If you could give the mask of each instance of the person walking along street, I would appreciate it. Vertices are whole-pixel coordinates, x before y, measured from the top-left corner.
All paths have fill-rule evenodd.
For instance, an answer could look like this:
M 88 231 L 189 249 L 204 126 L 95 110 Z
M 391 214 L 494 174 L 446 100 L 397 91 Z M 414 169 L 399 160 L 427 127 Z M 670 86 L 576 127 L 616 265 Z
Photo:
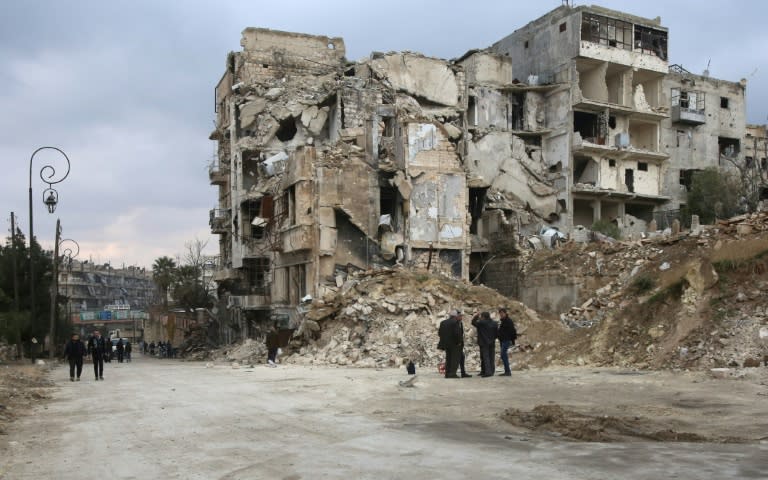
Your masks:
M 64 355 L 68 358 L 70 369 L 70 381 L 80 381 L 83 365 L 83 358 L 87 352 L 85 347 L 78 334 L 73 334 L 65 346 Z
M 504 369 L 503 376 L 511 376 L 511 370 L 508 355 L 508 351 L 511 346 L 514 345 L 517 337 L 517 332 L 514 323 L 507 313 L 507 309 L 501 308 L 498 310 L 500 317 L 500 323 L 498 331 L 498 336 L 500 344 L 500 354 Z
M 98 330 L 96 330 L 88 342 L 88 353 L 93 359 L 95 378 L 97 380 L 104 380 L 103 374 L 104 362 L 104 357 L 107 351 L 107 343 Z M 111 347 L 111 341 L 110 343 L 110 349 Z
M 117 357 L 118 363 L 123 363 L 124 357 L 124 346 L 122 338 L 119 338 L 117 342 L 116 347 Z
M 489 312 L 483 312 L 474 316 L 471 323 L 477 328 L 477 339 L 480 352 L 481 366 L 481 377 L 488 377 L 493 375 L 495 370 L 495 343 L 497 335 L 498 327 L 495 321 L 491 319 Z

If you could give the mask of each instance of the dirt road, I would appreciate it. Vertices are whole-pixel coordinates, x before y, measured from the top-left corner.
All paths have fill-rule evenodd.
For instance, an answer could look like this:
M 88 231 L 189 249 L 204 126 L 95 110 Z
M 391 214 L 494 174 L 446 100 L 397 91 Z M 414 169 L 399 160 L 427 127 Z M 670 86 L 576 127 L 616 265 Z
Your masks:
M 398 382 L 407 378 L 403 371 L 282 366 L 278 368 L 217 366 L 139 358 L 130 364 L 106 364 L 105 382 L 94 382 L 87 367 L 81 383 L 69 383 L 64 367 L 53 370 L 53 398 L 35 409 L 34 415 L 20 418 L 0 440 L 0 479 L 227 479 L 454 479 L 473 478 L 620 479 L 677 478 L 681 479 L 768 478 L 768 425 L 765 368 L 743 380 L 716 380 L 699 373 L 641 373 L 612 370 L 574 369 L 516 372 L 513 377 L 442 379 L 433 371 L 420 371 L 413 388 L 400 387 Z M 619 418 L 630 426 L 610 442 L 584 442 L 568 439 L 574 430 L 585 429 L 604 417 Z M 565 418 L 551 419 L 533 430 L 501 420 L 508 408 L 525 413 L 540 405 L 557 406 Z M 626 433 L 643 430 L 694 434 L 698 442 L 643 441 Z

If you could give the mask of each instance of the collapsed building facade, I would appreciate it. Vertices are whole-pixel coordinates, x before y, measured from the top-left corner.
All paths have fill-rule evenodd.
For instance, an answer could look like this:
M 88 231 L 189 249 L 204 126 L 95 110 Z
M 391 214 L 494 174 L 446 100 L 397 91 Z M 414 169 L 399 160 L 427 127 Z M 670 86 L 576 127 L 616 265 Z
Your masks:
M 375 53 L 360 62 L 347 62 L 343 39 L 254 28 L 243 30 L 242 51 L 228 54 L 226 71 L 216 87 L 216 127 L 209 138 L 218 142 L 217 157 L 210 170 L 210 181 L 219 188 L 218 206 L 209 212 L 211 230 L 220 236 L 220 266 L 214 277 L 219 286 L 220 316 L 223 325 L 251 337 L 268 321 L 292 329 L 304 302 L 343 287 L 348 273 L 378 265 L 421 267 L 464 280 L 479 280 L 507 295 L 519 295 L 515 279 L 515 250 L 520 235 L 537 234 L 546 225 L 565 231 L 603 219 L 615 220 L 624 228 L 639 228 L 625 218 L 648 221 L 671 200 L 681 184 L 665 182 L 672 162 L 665 148 L 670 114 L 666 29 L 654 21 L 599 8 L 562 6 L 484 50 L 472 50 L 452 62 L 408 52 Z M 740 99 L 734 99 L 735 123 L 743 123 L 743 84 Z M 679 171 L 694 167 L 681 162 Z

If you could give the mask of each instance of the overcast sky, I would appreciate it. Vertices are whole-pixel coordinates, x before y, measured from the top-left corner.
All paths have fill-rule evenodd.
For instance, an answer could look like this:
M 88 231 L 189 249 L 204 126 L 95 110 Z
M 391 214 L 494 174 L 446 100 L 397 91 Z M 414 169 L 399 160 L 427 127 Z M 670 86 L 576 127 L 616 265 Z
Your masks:
M 227 52 L 240 49 L 240 32 L 248 26 L 344 37 L 348 59 L 359 60 L 373 51 L 411 50 L 442 58 L 454 58 L 473 48 L 483 48 L 560 5 L 561 0 L 514 1 L 452 0 L 379 2 L 299 0 L 263 1 L 143 1 L 11 0 L 0 2 L 0 203 L 6 235 L 10 230 L 10 211 L 16 212 L 25 235 L 29 231 L 27 198 L 30 154 L 40 146 L 59 146 L 72 161 L 70 176 L 57 186 L 61 200 L 55 215 L 48 214 L 42 202 L 43 183 L 38 173 L 47 162 L 55 165 L 59 174 L 64 168 L 61 155 L 43 152 L 35 157 L 32 178 L 35 233 L 45 248 L 52 248 L 56 217 L 61 219 L 64 237 L 76 239 L 81 246 L 80 259 L 149 267 L 157 256 L 182 254 L 185 242 L 195 239 L 209 240 L 209 253 L 217 253 L 218 238 L 209 234 L 208 211 L 216 205 L 217 190 L 209 185 L 207 169 L 216 145 L 207 139 L 214 121 L 214 87 L 223 73 Z M 709 63 L 711 76 L 733 81 L 748 78 L 748 122 L 765 124 L 768 111 L 768 32 L 765 26 L 768 1 L 630 1 L 606 0 L 599 5 L 646 17 L 661 16 L 663 25 L 669 28 L 670 63 L 679 63 L 694 73 L 701 73 Z

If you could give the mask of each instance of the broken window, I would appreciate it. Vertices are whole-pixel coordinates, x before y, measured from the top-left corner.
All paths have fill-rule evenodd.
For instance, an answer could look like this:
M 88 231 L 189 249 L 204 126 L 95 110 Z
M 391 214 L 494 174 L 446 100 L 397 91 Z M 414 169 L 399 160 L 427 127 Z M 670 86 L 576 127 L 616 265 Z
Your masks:
M 601 16 L 588 13 L 583 13 L 582 18 L 581 39 L 602 45 L 624 49 L 628 50 L 632 50 L 632 24 L 630 23 Z
M 467 117 L 467 121 L 469 126 L 477 126 L 478 122 L 477 105 L 477 101 L 475 96 L 470 95 L 468 99 Z
M 295 185 L 292 185 L 285 189 L 282 197 L 281 206 L 281 215 L 284 215 L 285 221 L 284 226 L 293 226 L 296 222 L 296 208 Z
M 243 259 L 243 270 L 245 275 L 245 279 L 247 283 L 247 289 L 249 294 L 265 295 L 267 292 L 267 282 L 270 265 L 270 260 L 266 257 L 260 257 L 258 258 L 249 258 Z
M 684 187 L 686 191 L 689 191 L 692 185 L 693 178 L 696 172 L 701 171 L 694 169 L 681 169 L 679 175 L 679 184 Z
M 638 171 L 648 171 L 648 163 L 644 162 L 638 162 L 637 167 Z
M 645 54 L 655 55 L 663 60 L 667 60 L 667 32 L 646 27 L 639 26 L 635 26 L 635 49 Z
M 511 116 L 509 117 L 510 124 L 509 126 L 511 130 L 524 130 L 524 114 L 525 94 L 523 93 L 511 95 Z
M 746 156 L 745 159 L 745 166 L 748 168 L 752 168 L 754 165 L 754 158 L 751 156 Z
M 574 111 L 574 132 L 578 132 L 581 136 L 583 140 L 593 143 L 600 144 L 605 144 L 605 138 L 606 130 L 605 125 L 601 125 L 598 115 L 586 112 Z
M 760 161 L 760 165 L 762 170 L 768 170 L 768 159 L 764 158 L 763 157 Z
M 394 187 L 388 186 L 380 186 L 379 192 L 380 204 L 380 217 L 386 215 L 390 215 L 390 224 L 392 231 L 397 232 L 400 228 L 400 208 L 399 210 L 400 199 L 398 190 Z
M 559 32 L 565 32 L 567 29 L 567 24 L 568 23 L 564 22 L 559 25 Z
M 695 112 L 703 113 L 705 109 L 705 92 L 688 90 L 684 90 L 679 88 L 671 88 L 671 102 L 672 106 L 679 106 L 680 108 Z
M 609 167 L 615 167 L 616 165 L 616 160 L 614 159 L 609 159 Z
M 634 193 L 634 171 L 631 169 L 626 169 L 625 172 L 625 184 L 627 188 L 627 192 Z
M 471 218 L 470 233 L 473 234 L 478 234 L 478 223 L 482 216 L 487 190 L 487 188 L 469 188 L 469 210 Z
M 598 174 L 597 165 L 593 158 L 587 157 L 574 156 L 574 183 L 578 183 L 596 185 L 598 180 Z
M 723 137 L 718 137 L 718 144 L 720 155 L 725 157 L 732 158 L 737 157 L 740 151 L 740 143 L 739 139 Z
M 728 109 L 729 107 L 729 101 L 728 97 L 721 97 L 720 100 L 720 107 L 724 109 Z

